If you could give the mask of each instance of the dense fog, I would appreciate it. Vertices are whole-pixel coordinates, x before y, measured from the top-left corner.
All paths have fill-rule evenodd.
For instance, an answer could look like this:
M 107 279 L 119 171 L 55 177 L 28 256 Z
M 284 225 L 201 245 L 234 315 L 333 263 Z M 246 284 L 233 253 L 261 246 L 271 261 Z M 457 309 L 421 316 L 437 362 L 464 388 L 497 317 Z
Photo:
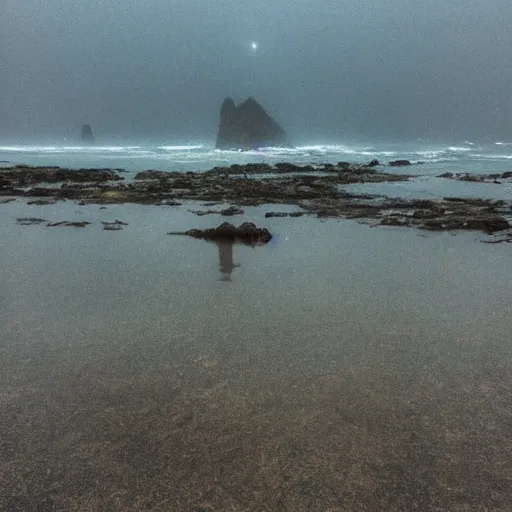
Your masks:
M 90 122 L 98 140 L 214 140 L 221 101 L 228 95 L 239 101 L 253 95 L 296 140 L 335 141 L 360 138 L 401 140 L 452 137 L 463 139 L 494 140 L 512 137 L 511 106 L 512 3 L 508 0 L 425 0 L 417 3 L 410 0 L 309 0 L 276 2 L 267 0 L 136 0 L 4 0 L 0 20 L 0 136 L 4 139 L 38 139 L 72 140 L 79 137 L 80 125 Z

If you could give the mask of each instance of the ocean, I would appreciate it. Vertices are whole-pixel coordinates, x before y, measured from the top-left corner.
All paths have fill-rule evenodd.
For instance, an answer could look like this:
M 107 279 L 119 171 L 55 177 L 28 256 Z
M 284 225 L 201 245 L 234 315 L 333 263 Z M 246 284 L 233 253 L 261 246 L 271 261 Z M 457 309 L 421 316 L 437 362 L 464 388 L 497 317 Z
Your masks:
M 30 206 L 20 199 L 0 206 L 0 510 L 141 511 L 298 511 L 511 510 L 512 502 L 511 382 L 512 378 L 510 244 L 483 245 L 480 232 L 429 233 L 401 227 L 375 228 L 346 219 L 264 218 L 271 206 L 247 207 L 235 222 L 254 221 L 276 235 L 266 247 L 224 246 L 184 237 L 170 237 L 167 232 L 216 225 L 226 219 L 217 215 L 197 217 L 183 207 L 131 205 L 80 205 L 70 201 Z M 511 196 L 509 185 L 461 183 L 434 177 L 444 171 L 486 173 L 512 170 L 512 144 L 427 145 L 426 143 L 364 146 L 314 146 L 246 152 L 220 152 L 206 146 L 149 146 L 77 148 L 3 146 L 0 161 L 39 165 L 124 168 L 128 180 L 140 169 L 201 170 L 232 163 L 289 161 L 300 163 L 410 159 L 414 165 L 392 170 L 417 175 L 410 183 L 365 185 L 366 189 L 400 195 L 437 197 L 452 194 Z M 53 220 L 82 220 L 92 222 L 85 228 L 17 226 L 16 218 L 32 216 Z M 104 231 L 101 221 L 128 222 L 120 232 Z
M 215 150 L 211 145 L 204 143 L 181 145 L 153 145 L 149 144 L 80 146 L 52 145 L 23 145 L 0 143 L 0 161 L 33 165 L 57 165 L 70 168 L 83 167 L 122 168 L 130 172 L 147 169 L 164 170 L 203 171 L 213 167 L 256 162 L 273 163 L 284 161 L 299 164 L 336 163 L 340 161 L 363 163 L 375 159 L 385 163 L 391 160 L 408 159 L 414 164 L 413 173 L 433 175 L 446 171 L 475 172 L 479 173 L 508 171 L 512 166 L 512 142 L 473 143 L 468 141 L 456 143 L 429 143 L 419 140 L 415 142 L 403 143 L 357 144 L 338 145 L 318 144 L 300 146 L 293 148 L 263 148 L 251 151 L 233 151 Z

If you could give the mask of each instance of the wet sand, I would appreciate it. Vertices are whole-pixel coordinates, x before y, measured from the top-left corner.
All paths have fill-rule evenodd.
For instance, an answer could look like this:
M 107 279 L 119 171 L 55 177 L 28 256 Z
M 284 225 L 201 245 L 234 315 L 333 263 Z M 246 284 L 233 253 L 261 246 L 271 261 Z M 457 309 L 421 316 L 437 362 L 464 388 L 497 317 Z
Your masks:
M 512 508 L 512 331 L 509 245 L 481 245 L 479 233 L 426 233 L 402 228 L 372 228 L 344 220 L 262 218 L 265 208 L 247 208 L 237 222 L 254 220 L 277 236 L 266 247 L 224 246 L 184 237 L 168 237 L 165 232 L 217 225 L 217 216 L 197 217 L 174 208 L 130 205 L 84 206 L 68 203 L 40 206 L 16 202 L 1 206 L 0 231 L 0 511 L 80 511 L 302 511 L 508 510 Z M 93 222 L 85 228 L 18 226 L 14 219 L 24 216 Z M 127 221 L 122 231 L 103 231 L 100 221 Z

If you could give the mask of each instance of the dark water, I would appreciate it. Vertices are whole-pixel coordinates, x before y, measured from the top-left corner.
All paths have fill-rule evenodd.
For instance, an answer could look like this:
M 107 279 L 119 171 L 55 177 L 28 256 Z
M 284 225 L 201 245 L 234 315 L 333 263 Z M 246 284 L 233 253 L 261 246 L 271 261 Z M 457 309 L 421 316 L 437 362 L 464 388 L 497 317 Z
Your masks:
M 83 207 L 65 203 L 41 207 L 15 203 L 1 206 L 0 227 L 0 410 L 0 506 L 5 510 L 294 510 L 509 510 L 512 506 L 511 379 L 512 375 L 510 250 L 507 245 L 484 245 L 475 234 L 421 236 L 414 230 L 375 229 L 348 221 L 319 221 L 315 219 L 263 219 L 264 208 L 249 210 L 242 220 L 253 220 L 279 235 L 266 247 L 222 246 L 186 238 L 167 236 L 165 232 L 211 225 L 216 219 L 193 216 L 175 208 L 136 206 Z M 54 220 L 90 220 L 92 224 L 83 229 L 15 225 L 15 217 L 31 215 Z M 103 231 L 100 220 L 129 222 L 122 232 Z

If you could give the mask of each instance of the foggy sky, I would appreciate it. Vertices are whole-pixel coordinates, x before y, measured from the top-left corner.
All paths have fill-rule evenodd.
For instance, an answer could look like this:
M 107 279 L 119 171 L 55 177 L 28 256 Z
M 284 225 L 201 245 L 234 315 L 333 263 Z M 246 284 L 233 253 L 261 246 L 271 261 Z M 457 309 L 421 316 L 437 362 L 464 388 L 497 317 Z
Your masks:
M 81 123 L 91 123 L 97 139 L 215 140 L 220 103 L 228 95 L 238 102 L 252 94 L 296 140 L 342 141 L 346 138 L 375 137 L 399 140 L 443 136 L 484 140 L 512 137 L 512 1 L 504 0 L 172 0 L 3 0 L 0 15 L 0 138 L 78 137 Z M 250 42 L 258 41 L 259 50 L 251 55 Z

